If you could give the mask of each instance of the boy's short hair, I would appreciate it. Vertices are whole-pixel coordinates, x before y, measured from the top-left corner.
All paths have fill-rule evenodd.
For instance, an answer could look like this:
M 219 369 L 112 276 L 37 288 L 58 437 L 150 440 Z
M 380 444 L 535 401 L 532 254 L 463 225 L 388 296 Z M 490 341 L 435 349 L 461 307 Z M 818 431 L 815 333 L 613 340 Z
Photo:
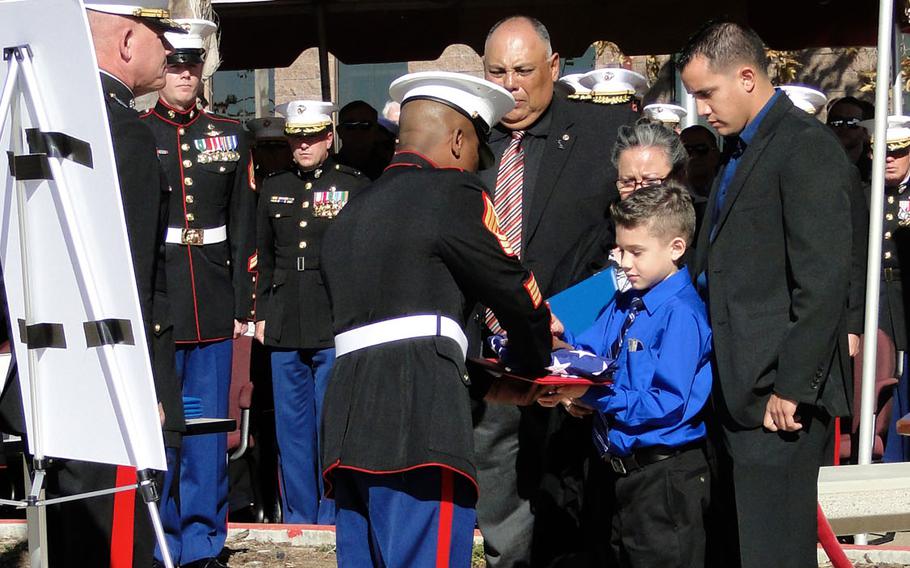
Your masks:
M 694 235 L 696 218 L 691 196 L 683 186 L 671 180 L 668 180 L 659 185 L 644 187 L 634 192 L 627 198 L 611 205 L 611 214 L 616 226 L 631 228 L 649 224 L 649 231 L 653 236 L 669 240 L 678 237 L 683 238 L 688 245 L 692 243 Z

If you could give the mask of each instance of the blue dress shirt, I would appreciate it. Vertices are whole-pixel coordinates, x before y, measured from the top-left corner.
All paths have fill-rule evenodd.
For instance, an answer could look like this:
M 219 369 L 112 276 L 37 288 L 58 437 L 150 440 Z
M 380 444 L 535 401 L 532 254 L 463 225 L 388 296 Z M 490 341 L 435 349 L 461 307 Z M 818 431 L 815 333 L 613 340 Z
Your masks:
M 605 308 L 592 327 L 576 336 L 566 335 L 567 342 L 601 356 L 607 356 L 625 321 L 633 293 L 640 295 L 645 305 L 628 330 L 616 360 L 612 385 L 591 387 L 581 400 L 608 416 L 611 426 L 608 435 L 611 455 L 626 456 L 638 448 L 659 445 L 677 447 L 705 438 L 706 430 L 700 414 L 711 392 L 712 382 L 711 358 L 712 338 L 705 306 L 693 286 L 687 268 L 682 269 L 643 293 L 635 290 L 620 294 Z

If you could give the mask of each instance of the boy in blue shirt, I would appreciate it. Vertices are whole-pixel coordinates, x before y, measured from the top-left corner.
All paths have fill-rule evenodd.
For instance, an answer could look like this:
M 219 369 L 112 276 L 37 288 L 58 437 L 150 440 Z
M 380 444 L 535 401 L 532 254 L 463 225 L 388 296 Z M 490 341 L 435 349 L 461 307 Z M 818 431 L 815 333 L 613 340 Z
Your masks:
M 704 514 L 707 507 L 710 481 L 705 451 L 706 428 L 701 414 L 712 388 L 711 335 L 706 311 L 686 268 L 677 266 L 694 234 L 695 216 L 689 192 L 670 181 L 658 186 L 644 187 L 611 207 L 623 269 L 633 288 L 616 296 L 589 329 L 574 337 L 567 332 L 563 346 L 586 351 L 609 360 L 613 368 L 611 385 L 590 387 L 562 386 L 538 400 L 545 406 L 565 405 L 574 415 L 594 410 L 593 441 L 609 472 L 612 519 L 610 550 L 619 566 L 703 567 L 705 546 Z

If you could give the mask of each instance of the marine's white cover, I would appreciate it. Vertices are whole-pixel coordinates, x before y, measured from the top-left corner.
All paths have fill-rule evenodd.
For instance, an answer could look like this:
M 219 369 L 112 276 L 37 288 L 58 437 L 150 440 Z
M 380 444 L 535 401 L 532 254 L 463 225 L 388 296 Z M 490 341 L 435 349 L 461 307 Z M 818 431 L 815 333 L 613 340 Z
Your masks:
M 0 0 L 0 48 L 29 44 L 32 51 L 36 81 L 51 132 L 61 132 L 91 144 L 92 168 L 68 160 L 53 158 L 56 181 L 16 181 L 11 175 L 6 152 L 17 145 L 25 128 L 37 128 L 42 115 L 29 100 L 21 72 L 13 99 L 18 105 L 22 128 L 15 131 L 9 112 L 0 117 L 0 252 L 12 322 L 11 332 L 29 431 L 29 451 L 39 447 L 43 455 L 164 470 L 166 465 L 150 361 L 134 277 L 104 103 L 85 12 L 81 0 Z M 23 183 L 26 197 L 28 286 L 31 299 L 32 323 L 62 323 L 67 347 L 36 349 L 33 367 L 16 323 L 26 315 L 19 233 L 17 183 Z M 82 323 L 107 318 L 130 320 L 134 344 L 88 348 Z M 32 429 L 30 381 L 36 381 L 40 431 Z M 0 86 L 5 84 L 10 73 L 7 62 L 0 62 Z

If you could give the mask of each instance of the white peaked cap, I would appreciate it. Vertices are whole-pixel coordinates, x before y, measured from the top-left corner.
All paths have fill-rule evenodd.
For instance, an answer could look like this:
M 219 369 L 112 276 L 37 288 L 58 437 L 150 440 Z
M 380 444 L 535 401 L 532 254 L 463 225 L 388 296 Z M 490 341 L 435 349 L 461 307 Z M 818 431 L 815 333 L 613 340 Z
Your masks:
M 889 151 L 899 150 L 910 146 L 910 116 L 893 115 L 887 117 L 886 145 Z M 874 118 L 860 122 L 859 124 L 866 129 L 871 138 L 874 134 Z
M 486 133 L 500 121 L 503 116 L 515 108 L 515 101 L 511 94 L 502 87 L 486 80 L 465 74 L 439 71 L 413 73 L 402 76 L 391 83 L 389 90 L 390 97 L 395 101 L 404 104 L 411 100 L 434 100 L 457 110 L 472 120 L 479 119 L 484 123 Z
M 827 103 L 827 96 L 822 92 L 813 88 L 801 85 L 785 85 L 778 87 L 788 96 L 795 106 L 808 113 L 814 115 Z
M 582 85 L 590 89 L 593 93 L 608 95 L 623 95 L 627 94 L 641 96 L 649 86 L 645 77 L 638 73 L 624 68 L 603 68 L 586 73 L 579 80 Z
M 580 80 L 584 75 L 584 73 L 577 73 L 573 74 L 565 75 L 558 80 L 574 89 L 575 94 L 583 94 L 590 93 L 590 89 L 581 84 Z
M 643 112 L 646 117 L 652 120 L 669 124 L 679 124 L 688 114 L 685 108 L 678 105 L 665 103 L 654 103 L 644 107 Z
M 168 0 L 119 0 L 114 3 L 92 0 L 85 0 L 84 7 L 88 10 L 116 15 L 140 18 L 166 31 L 181 33 L 185 33 L 184 29 L 171 18 L 169 10 Z
M 175 50 L 190 49 L 204 49 L 205 40 L 217 30 L 217 26 L 214 22 L 203 19 L 175 19 L 176 22 L 187 30 L 186 34 L 172 33 L 166 33 L 165 37 L 171 44 Z
M 312 135 L 322 132 L 332 125 L 332 112 L 336 110 L 335 106 L 329 102 L 310 100 L 297 100 L 276 107 L 276 111 L 285 117 L 285 133 L 289 135 Z

